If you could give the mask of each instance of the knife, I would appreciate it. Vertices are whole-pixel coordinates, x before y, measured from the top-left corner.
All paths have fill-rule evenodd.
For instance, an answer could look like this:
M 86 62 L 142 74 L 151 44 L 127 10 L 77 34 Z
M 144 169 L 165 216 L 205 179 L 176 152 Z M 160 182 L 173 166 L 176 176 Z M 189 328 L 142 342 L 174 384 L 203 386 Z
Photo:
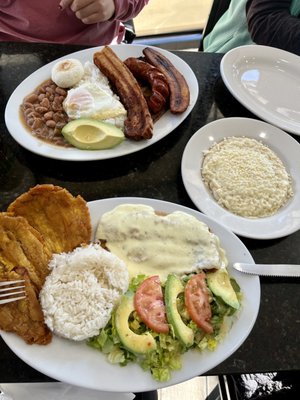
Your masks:
M 238 263 L 234 263 L 233 266 L 236 270 L 249 274 L 264 276 L 296 277 L 300 277 L 300 265 L 282 264 L 258 264 Z

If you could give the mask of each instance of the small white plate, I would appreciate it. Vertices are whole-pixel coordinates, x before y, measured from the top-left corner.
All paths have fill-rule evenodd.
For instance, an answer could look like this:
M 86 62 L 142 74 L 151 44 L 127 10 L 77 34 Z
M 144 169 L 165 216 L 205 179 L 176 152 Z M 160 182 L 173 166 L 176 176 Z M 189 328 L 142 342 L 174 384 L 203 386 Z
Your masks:
M 222 59 L 220 69 L 223 80 L 228 89 L 237 100 L 252 112 L 264 120 L 273 124 L 293 134 L 300 135 L 300 57 L 289 52 L 267 46 L 252 45 L 235 48 L 226 53 Z
M 217 120 L 204 126 L 193 135 L 187 144 L 183 154 L 181 168 L 182 176 L 185 187 L 194 204 L 203 212 L 216 220 L 235 233 L 244 237 L 260 239 L 270 239 L 282 237 L 297 231 L 300 227 L 300 146 L 298 142 L 285 132 L 267 123 L 253 119 L 241 118 L 228 118 Z M 287 204 L 273 216 L 256 219 L 251 219 L 238 216 L 228 211 L 217 203 L 203 182 L 201 176 L 201 169 L 204 151 L 209 149 L 213 144 L 228 136 L 243 136 L 256 139 L 265 144 L 279 156 L 292 178 L 294 195 Z
M 59 60 L 69 58 L 77 58 L 82 62 L 89 61 L 93 62 L 93 54 L 97 51 L 101 50 L 102 46 L 97 48 L 91 48 L 73 53 L 62 57 L 42 67 L 33 73 L 22 82 L 15 90 L 10 97 L 6 106 L 5 113 L 5 123 L 11 135 L 20 145 L 34 153 L 50 158 L 63 160 L 76 161 L 100 160 L 113 158 L 133 153 L 141 150 L 155 143 L 163 138 L 173 131 L 189 114 L 192 110 L 198 97 L 198 83 L 194 73 L 187 63 L 174 54 L 162 49 L 158 49 L 161 53 L 165 55 L 184 76 L 190 89 L 190 103 L 187 109 L 184 113 L 175 115 L 168 111 L 154 124 L 153 137 L 149 140 L 145 140 L 137 142 L 132 140 L 126 140 L 121 144 L 115 148 L 102 150 L 82 150 L 75 148 L 66 148 L 49 144 L 33 136 L 25 127 L 20 117 L 19 108 L 25 96 L 29 94 L 38 86 L 43 82 L 51 77 L 51 70 L 54 64 Z M 139 57 L 143 55 L 142 50 L 148 46 L 130 44 L 110 46 L 122 61 L 129 57 Z
M 94 234 L 100 218 L 102 214 L 109 211 L 118 205 L 124 203 L 136 203 L 150 205 L 156 210 L 164 211 L 168 213 L 178 210 L 191 214 L 208 225 L 212 232 L 220 238 L 221 245 L 226 252 L 229 263 L 229 272 L 237 281 L 241 288 L 243 295 L 243 304 L 228 333 L 214 351 L 205 351 L 201 353 L 196 351 L 188 351 L 182 358 L 183 365 L 181 370 L 172 373 L 172 377 L 169 381 L 160 383 L 154 380 L 149 372 L 143 371 L 141 367 L 135 364 L 131 364 L 124 367 L 110 364 L 102 353 L 82 343 L 64 339 L 54 336 L 52 342 L 47 346 L 35 345 L 28 345 L 17 335 L 0 331 L 2 338 L 15 354 L 32 367 L 41 372 L 57 380 L 71 384 L 97 390 L 117 392 L 144 392 L 176 384 L 203 374 L 216 366 L 227 358 L 240 347 L 251 331 L 257 317 L 260 303 L 260 285 L 258 276 L 247 275 L 234 270 L 231 266 L 234 261 L 254 263 L 250 253 L 241 241 L 231 232 L 210 218 L 197 211 L 172 203 L 146 198 L 114 198 L 95 201 L 89 203 Z

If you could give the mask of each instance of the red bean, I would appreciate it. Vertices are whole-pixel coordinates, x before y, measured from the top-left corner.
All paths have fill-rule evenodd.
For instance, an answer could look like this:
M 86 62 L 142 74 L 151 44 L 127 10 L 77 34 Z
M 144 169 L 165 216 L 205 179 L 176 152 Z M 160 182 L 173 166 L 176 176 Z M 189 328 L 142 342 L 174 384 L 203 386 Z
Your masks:
M 65 98 L 67 96 L 67 92 L 63 89 L 59 87 L 56 87 L 55 92 L 61 96 L 63 96 Z
M 44 93 L 40 93 L 38 96 L 38 99 L 41 103 L 42 101 L 45 97 L 45 94 Z
M 29 103 L 34 103 L 38 100 L 38 96 L 34 93 L 31 94 L 25 98 L 25 101 Z
M 42 107 L 46 107 L 48 110 L 50 107 L 50 103 L 48 98 L 44 97 L 41 101 L 40 104 Z
M 36 108 L 36 112 L 38 112 L 40 114 L 44 114 L 48 112 L 48 108 L 40 106 L 39 106 L 37 107 Z
M 26 108 L 25 108 L 23 112 L 24 112 L 24 116 L 27 117 L 28 117 L 31 112 L 33 112 L 33 107 L 28 108 L 30 107 Z
M 43 124 L 43 122 L 41 118 L 36 118 L 34 121 L 33 126 L 32 124 L 32 129 L 34 129 L 34 130 L 41 127 Z
M 53 119 L 53 113 L 54 115 L 53 111 L 48 111 L 48 112 L 44 114 L 44 119 L 47 120 Z
M 47 120 L 46 123 L 47 127 L 51 128 L 55 128 L 56 126 L 56 124 L 54 120 Z

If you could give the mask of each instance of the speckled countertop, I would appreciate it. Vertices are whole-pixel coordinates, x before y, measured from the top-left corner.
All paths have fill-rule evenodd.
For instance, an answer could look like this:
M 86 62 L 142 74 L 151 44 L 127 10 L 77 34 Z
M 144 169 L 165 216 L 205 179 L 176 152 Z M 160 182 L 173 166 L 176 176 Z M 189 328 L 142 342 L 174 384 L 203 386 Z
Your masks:
M 80 162 L 69 162 L 50 159 L 36 155 L 18 145 L 6 129 L 4 118 L 4 110 L 10 95 L 21 81 L 38 68 L 59 57 L 82 48 L 74 46 L 62 46 L 33 44 L 1 43 L 0 49 L 0 211 L 5 211 L 8 204 L 19 195 L 38 183 L 52 183 L 65 187 L 74 195 L 81 194 L 87 201 L 118 196 L 150 197 L 180 204 L 195 209 L 184 188 L 180 172 L 182 152 L 189 139 L 199 128 L 215 119 L 232 116 L 254 117 L 233 98 L 223 84 L 220 75 L 219 66 L 222 55 L 193 52 L 174 52 L 191 66 L 199 82 L 199 97 L 193 110 L 183 123 L 168 136 L 151 146 L 139 152 L 111 160 Z M 258 317 L 253 330 L 240 348 L 226 360 L 207 373 L 221 374 L 286 370 L 300 369 L 300 313 L 300 279 L 261 278 L 261 304 Z M 261 263 L 300 263 L 300 231 L 281 239 L 261 241 L 241 238 L 251 253 L 255 261 Z M 13 382 L 46 381 L 51 379 L 34 370 L 18 358 L 0 338 L 0 382 Z

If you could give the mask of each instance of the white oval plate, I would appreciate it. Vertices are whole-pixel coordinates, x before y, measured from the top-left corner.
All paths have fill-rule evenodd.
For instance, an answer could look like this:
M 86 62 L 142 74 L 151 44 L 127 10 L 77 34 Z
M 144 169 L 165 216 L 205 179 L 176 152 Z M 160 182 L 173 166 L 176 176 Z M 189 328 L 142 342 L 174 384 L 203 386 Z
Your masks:
M 236 99 L 252 112 L 264 120 L 273 124 L 293 134 L 300 135 L 300 57 L 289 52 L 267 46 L 250 45 L 235 48 L 226 53 L 222 59 L 220 68 L 222 77 L 226 86 Z
M 300 144 L 287 133 L 265 122 L 246 118 L 228 118 L 217 120 L 204 126 L 193 135 L 186 146 L 182 158 L 181 169 L 184 185 L 191 199 L 200 210 L 237 234 L 248 238 L 265 239 L 270 239 L 282 237 L 294 232 L 300 228 Z M 284 208 L 273 216 L 256 219 L 251 219 L 238 216 L 228 211 L 217 203 L 201 178 L 201 169 L 203 158 L 203 152 L 207 150 L 215 143 L 228 136 L 244 136 L 256 139 L 265 144 L 277 154 L 284 164 L 292 179 L 294 195 Z
M 57 380 L 83 387 L 105 391 L 120 392 L 144 392 L 176 384 L 202 374 L 216 366 L 227 358 L 239 348 L 249 334 L 256 320 L 260 302 L 260 285 L 258 277 L 240 273 L 229 267 L 229 272 L 238 282 L 243 293 L 243 305 L 228 334 L 214 352 L 207 351 L 200 353 L 196 351 L 189 351 L 183 357 L 183 363 L 182 370 L 172 373 L 172 379 L 167 382 L 159 383 L 152 378 L 149 372 L 145 372 L 137 364 L 132 364 L 125 367 L 109 364 L 103 354 L 85 344 L 54 337 L 52 343 L 46 346 L 36 345 L 27 345 L 24 341 L 14 334 L 1 331 L 1 336 L 14 353 L 25 362 L 37 370 Z M 226 250 L 229 265 L 236 261 L 255 263 L 245 245 L 231 232 L 208 217 L 197 211 L 175 204 L 158 200 L 142 198 L 113 198 L 95 201 L 89 203 L 94 233 L 99 220 L 102 214 L 123 203 L 133 203 L 148 204 L 156 209 L 170 213 L 176 210 L 180 210 L 189 213 L 207 224 L 214 233 L 220 237 L 222 247 Z
M 126 140 L 121 144 L 113 149 L 99 150 L 82 150 L 74 148 L 68 148 L 56 146 L 45 142 L 33 136 L 25 127 L 20 118 L 19 108 L 25 96 L 29 94 L 44 81 L 51 77 L 51 70 L 54 64 L 59 60 L 69 58 L 77 58 L 82 62 L 89 61 L 93 62 L 93 54 L 101 49 L 101 47 L 79 51 L 62 57 L 42 67 L 33 73 L 22 82 L 15 90 L 10 97 L 6 106 L 5 113 L 5 123 L 11 135 L 20 145 L 36 154 L 55 159 L 74 161 L 83 161 L 109 159 L 133 153 L 145 148 L 155 143 L 163 138 L 173 131 L 189 114 L 192 110 L 198 97 L 198 83 L 194 73 L 188 65 L 179 57 L 163 49 L 156 49 L 160 52 L 165 55 L 184 76 L 188 84 L 190 91 L 190 104 L 184 113 L 176 115 L 168 111 L 154 124 L 153 138 L 149 140 L 139 141 Z M 142 52 L 143 48 L 152 46 L 147 46 L 130 44 L 110 46 L 122 61 L 129 57 L 139 57 L 143 55 Z

